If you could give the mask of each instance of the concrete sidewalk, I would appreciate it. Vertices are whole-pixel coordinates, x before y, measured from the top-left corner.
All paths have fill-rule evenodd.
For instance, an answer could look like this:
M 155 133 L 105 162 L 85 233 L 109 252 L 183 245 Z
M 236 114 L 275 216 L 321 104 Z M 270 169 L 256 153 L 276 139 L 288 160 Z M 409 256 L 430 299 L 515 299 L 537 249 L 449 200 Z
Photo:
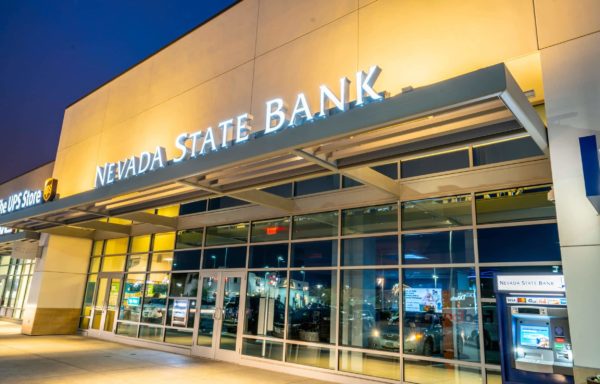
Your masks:
M 85 384 L 90 383 L 170 383 L 199 383 L 222 384 L 229 383 L 244 384 L 248 383 L 291 384 L 326 383 L 311 379 L 228 363 L 139 348 L 80 336 L 24 336 L 20 334 L 20 325 L 0 321 L 0 382 L 4 384 L 21 383 Z

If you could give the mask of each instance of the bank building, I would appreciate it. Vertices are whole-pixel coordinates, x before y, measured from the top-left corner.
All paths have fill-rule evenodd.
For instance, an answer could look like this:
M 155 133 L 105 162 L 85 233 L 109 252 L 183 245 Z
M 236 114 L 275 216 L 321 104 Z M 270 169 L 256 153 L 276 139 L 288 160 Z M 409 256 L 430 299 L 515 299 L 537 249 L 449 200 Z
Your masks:
M 600 369 L 598 273 L 600 269 L 600 167 L 596 134 L 600 129 L 600 3 L 592 1 L 468 1 L 421 2 L 396 0 L 284 1 L 242 0 L 66 108 L 55 160 L 0 185 L 0 318 L 20 323 L 24 335 L 76 334 L 188 355 L 205 357 L 341 383 L 580 383 Z

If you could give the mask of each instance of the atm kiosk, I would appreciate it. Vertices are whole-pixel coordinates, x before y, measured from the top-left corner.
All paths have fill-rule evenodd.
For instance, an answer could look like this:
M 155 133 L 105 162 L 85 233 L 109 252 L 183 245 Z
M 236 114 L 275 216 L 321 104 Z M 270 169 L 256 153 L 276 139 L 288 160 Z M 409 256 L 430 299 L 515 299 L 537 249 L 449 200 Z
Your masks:
M 502 382 L 506 384 L 537 383 L 573 383 L 573 358 L 567 311 L 564 278 L 558 274 L 533 275 L 505 274 L 496 274 L 495 279 L 495 286 L 500 337 L 500 344 L 502 371 Z

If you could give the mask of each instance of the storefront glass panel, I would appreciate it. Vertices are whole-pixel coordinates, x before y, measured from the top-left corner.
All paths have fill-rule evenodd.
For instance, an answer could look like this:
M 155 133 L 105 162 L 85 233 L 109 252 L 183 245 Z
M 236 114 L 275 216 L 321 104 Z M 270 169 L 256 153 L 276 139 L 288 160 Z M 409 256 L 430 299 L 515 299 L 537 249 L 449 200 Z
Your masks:
M 283 343 L 275 342 L 267 340 L 259 339 L 252 339 L 244 338 L 242 345 L 242 354 L 249 356 L 263 358 L 271 360 L 275 360 L 279 361 L 283 360 Z
M 203 263 L 203 269 L 230 268 L 244 268 L 246 265 L 246 259 L 247 247 L 242 247 L 212 248 L 204 250 Z
M 410 230 L 432 228 L 443 228 L 459 226 L 466 226 L 472 224 L 471 195 L 463 195 L 461 196 L 453 196 L 442 198 L 438 198 L 403 202 L 401 215 L 402 219 L 402 230 Z
M 364 375 L 395 380 L 400 380 L 401 368 L 400 359 L 398 356 L 380 355 L 356 351 L 341 350 L 339 357 L 339 370 Z
M 289 230 L 290 222 L 289 218 L 253 222 L 251 232 L 251 242 L 266 242 L 288 240 L 289 236 Z
M 380 265 L 398 265 L 398 235 L 392 235 L 390 236 L 342 239 L 342 266 Z
M 478 224 L 535 220 L 553 219 L 557 216 L 554 202 L 548 199 L 548 195 L 551 190 L 551 185 L 543 185 L 541 186 L 535 186 L 492 191 L 476 194 L 476 201 L 477 220 Z
M 455 231 L 433 232 L 414 234 L 406 234 L 402 235 L 402 264 L 419 264 L 474 263 L 474 254 L 473 233 L 470 229 L 463 231 Z
M 286 362 L 317 367 L 327 369 L 335 369 L 336 364 L 334 352 L 327 348 L 309 346 L 292 344 L 287 344 L 286 349 Z
M 163 324 L 165 317 L 166 303 L 166 299 L 169 286 L 169 274 L 159 273 L 153 273 L 147 275 L 145 290 L 143 310 L 142 311 L 142 322 L 157 324 Z
M 291 267 L 329 267 L 337 265 L 338 241 L 336 240 L 327 240 L 323 241 L 306 242 L 296 243 L 292 243 L 291 248 Z
M 276 244 L 257 246 L 251 246 L 248 267 L 251 268 L 276 268 L 278 269 L 287 267 L 288 255 L 288 243 L 284 243 L 282 244 Z
M 140 322 L 145 275 L 143 274 L 127 274 L 124 280 L 124 286 L 121 301 L 121 306 L 119 314 L 119 320 L 135 321 Z
M 390 205 L 386 205 L 364 208 L 350 209 L 342 211 L 342 235 L 364 234 L 382 232 L 397 231 L 398 226 L 397 207 L 396 203 Z
M 192 248 L 196 248 L 202 246 L 203 232 L 203 228 L 197 228 L 195 229 L 191 229 L 179 231 L 177 232 L 175 249 L 179 249 Z
M 440 383 L 449 384 L 482 384 L 481 370 L 477 368 L 459 366 L 451 365 L 446 363 L 423 361 L 416 361 L 404 359 L 404 379 L 406 382 L 428 384 Z
M 288 283 L 287 278 L 287 273 L 284 271 L 268 271 L 264 272 L 249 272 L 247 282 L 244 333 L 248 335 L 252 335 L 269 336 L 283 339 L 285 327 L 285 318 L 286 292 Z
M 248 230 L 249 228 L 248 223 L 239 223 L 241 224 L 226 225 L 222 226 L 210 227 L 206 228 L 206 245 L 210 246 L 236 244 L 243 244 L 247 243 Z
M 327 212 L 298 216 L 294 216 L 293 221 L 293 226 L 292 239 L 301 239 L 325 237 L 332 237 L 338 235 L 338 214 L 337 210 L 332 212 Z

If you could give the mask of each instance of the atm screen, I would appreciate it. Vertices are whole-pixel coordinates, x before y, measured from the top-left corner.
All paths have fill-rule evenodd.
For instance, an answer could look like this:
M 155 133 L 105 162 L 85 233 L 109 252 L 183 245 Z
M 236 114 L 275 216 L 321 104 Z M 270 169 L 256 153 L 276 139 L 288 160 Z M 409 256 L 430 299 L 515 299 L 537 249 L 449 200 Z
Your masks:
M 545 326 L 521 325 L 520 328 L 520 342 L 521 346 L 535 347 L 539 348 L 550 349 L 550 334 L 549 327 Z

